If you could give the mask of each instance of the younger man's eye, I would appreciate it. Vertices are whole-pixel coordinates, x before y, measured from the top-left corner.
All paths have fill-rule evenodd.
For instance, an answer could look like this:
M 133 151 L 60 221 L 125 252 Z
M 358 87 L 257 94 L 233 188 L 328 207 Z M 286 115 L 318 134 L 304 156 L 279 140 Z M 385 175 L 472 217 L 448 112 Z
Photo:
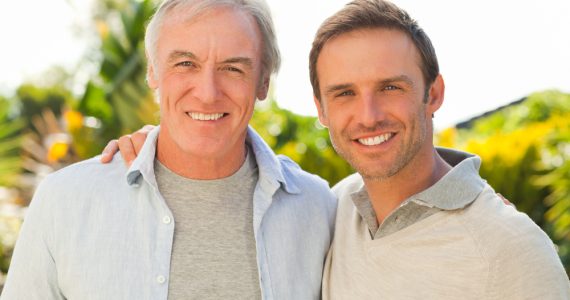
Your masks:
M 337 97 L 349 96 L 353 96 L 354 94 L 354 92 L 350 90 L 346 90 L 348 91 L 343 91 L 338 94 L 337 93 Z

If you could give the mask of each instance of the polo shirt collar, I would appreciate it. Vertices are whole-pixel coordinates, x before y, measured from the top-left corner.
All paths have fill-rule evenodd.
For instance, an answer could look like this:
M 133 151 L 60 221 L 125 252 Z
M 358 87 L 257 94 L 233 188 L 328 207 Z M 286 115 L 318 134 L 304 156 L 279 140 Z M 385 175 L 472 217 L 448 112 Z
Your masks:
M 454 210 L 462 208 L 473 202 L 482 191 L 485 185 L 485 181 L 479 176 L 479 169 L 481 164 L 481 160 L 478 156 L 461 151 L 445 148 L 435 148 L 439 154 L 446 162 L 452 166 L 452 169 L 437 182 L 427 189 L 411 197 L 410 200 L 420 204 L 445 210 Z
M 481 164 L 481 160 L 478 156 L 468 153 L 448 148 L 436 147 L 436 151 L 446 162 L 452 166 L 451 170 L 432 186 L 412 196 L 402 203 L 403 205 L 411 201 L 423 206 L 434 207 L 444 210 L 454 210 L 462 208 L 473 202 L 482 191 L 485 185 L 485 181 L 479 176 L 479 169 Z M 369 201 L 369 196 L 362 181 L 356 192 L 350 194 L 356 206 L 370 206 Z

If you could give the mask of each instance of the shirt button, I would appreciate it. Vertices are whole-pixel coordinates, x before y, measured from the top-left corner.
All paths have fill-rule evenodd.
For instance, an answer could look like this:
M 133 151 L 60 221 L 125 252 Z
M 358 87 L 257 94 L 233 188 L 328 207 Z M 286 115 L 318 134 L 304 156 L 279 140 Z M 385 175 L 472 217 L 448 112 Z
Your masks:
M 164 216 L 162 220 L 164 224 L 170 224 L 171 222 L 171 218 L 168 216 Z
M 156 279 L 159 284 L 161 284 L 165 283 L 166 279 L 164 276 L 160 275 L 156 277 Z

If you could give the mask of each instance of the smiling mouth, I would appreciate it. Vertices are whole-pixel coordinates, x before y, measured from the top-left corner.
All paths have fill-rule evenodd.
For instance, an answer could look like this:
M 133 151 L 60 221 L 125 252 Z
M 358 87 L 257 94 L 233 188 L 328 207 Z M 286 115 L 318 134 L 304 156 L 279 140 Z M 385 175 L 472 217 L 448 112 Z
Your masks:
M 391 139 L 394 135 L 394 133 L 386 133 L 376 136 L 370 137 L 357 139 L 358 142 L 363 145 L 368 146 L 374 146 L 382 144 Z
M 188 112 L 187 115 L 190 116 L 193 120 L 202 121 L 216 121 L 228 115 L 227 113 L 216 113 L 208 114 L 193 112 Z

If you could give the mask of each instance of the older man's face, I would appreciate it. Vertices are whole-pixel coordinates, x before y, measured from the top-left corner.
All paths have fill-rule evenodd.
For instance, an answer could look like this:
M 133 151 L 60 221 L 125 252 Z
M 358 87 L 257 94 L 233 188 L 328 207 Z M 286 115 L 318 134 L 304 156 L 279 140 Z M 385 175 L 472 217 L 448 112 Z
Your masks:
M 166 151 L 174 155 L 189 155 L 195 158 L 218 162 L 233 159 L 239 153 L 243 153 L 247 125 L 252 115 L 256 98 L 261 99 L 266 97 L 268 80 L 261 80 L 262 72 L 261 60 L 262 54 L 262 44 L 260 31 L 254 19 L 245 13 L 227 6 L 208 10 L 189 21 L 184 19 L 184 12 L 171 12 L 165 18 L 159 35 L 155 65 L 149 69 L 149 87 L 159 90 L 161 114 L 161 131 L 159 139 L 159 151 Z

